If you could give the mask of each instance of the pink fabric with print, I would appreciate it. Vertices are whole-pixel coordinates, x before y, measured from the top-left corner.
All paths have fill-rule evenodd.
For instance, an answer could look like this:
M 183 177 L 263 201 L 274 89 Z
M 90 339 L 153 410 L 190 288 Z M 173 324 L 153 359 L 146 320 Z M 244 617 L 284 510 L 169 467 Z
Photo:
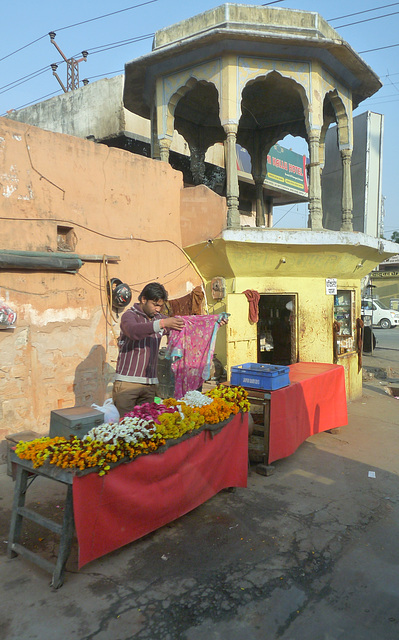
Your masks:
M 180 331 L 171 330 L 168 345 L 168 357 L 172 358 L 171 366 L 175 377 L 175 397 L 178 399 L 184 396 L 187 391 L 198 389 L 204 380 L 203 373 L 208 379 L 210 363 L 213 356 L 215 339 L 218 326 L 219 315 L 208 315 L 206 316 L 180 316 L 184 321 L 184 328 Z

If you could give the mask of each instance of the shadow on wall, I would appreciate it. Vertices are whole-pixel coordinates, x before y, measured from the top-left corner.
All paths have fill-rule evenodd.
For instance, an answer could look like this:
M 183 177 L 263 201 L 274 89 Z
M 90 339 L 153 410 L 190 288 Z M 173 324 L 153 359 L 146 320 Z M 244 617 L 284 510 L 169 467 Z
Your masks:
M 98 405 L 102 405 L 107 397 L 111 395 L 112 382 L 114 378 L 115 370 L 106 360 L 106 353 L 103 345 L 94 345 L 85 359 L 76 367 L 73 389 L 75 396 L 75 406 L 90 406 L 94 403 Z

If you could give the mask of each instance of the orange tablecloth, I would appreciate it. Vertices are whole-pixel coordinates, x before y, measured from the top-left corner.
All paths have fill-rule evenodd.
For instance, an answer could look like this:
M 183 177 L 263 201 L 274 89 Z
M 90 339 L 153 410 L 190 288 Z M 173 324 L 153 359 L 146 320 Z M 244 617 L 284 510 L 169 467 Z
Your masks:
M 151 532 L 195 508 L 223 489 L 236 486 L 247 487 L 248 451 L 248 414 L 237 414 L 216 435 L 206 430 L 189 439 L 172 446 L 164 452 L 140 457 L 131 462 L 117 466 L 104 476 L 93 473 L 73 479 L 73 498 L 75 523 L 79 546 L 79 567 L 107 553 L 133 541 Z
M 269 463 L 288 456 L 295 452 L 299 445 L 310 436 L 332 428 L 340 427 L 347 424 L 347 408 L 345 388 L 345 378 L 343 366 L 324 363 L 301 363 L 290 364 L 290 385 L 281 389 L 271 392 L 270 418 L 269 454 L 268 459 Z

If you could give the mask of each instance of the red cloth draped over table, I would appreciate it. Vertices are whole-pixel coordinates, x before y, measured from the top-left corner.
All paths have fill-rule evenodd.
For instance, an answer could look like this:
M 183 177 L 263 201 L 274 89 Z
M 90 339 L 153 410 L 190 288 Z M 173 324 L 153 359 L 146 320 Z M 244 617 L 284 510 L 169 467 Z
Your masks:
M 271 392 L 269 452 L 268 459 L 269 463 L 288 456 L 295 452 L 299 445 L 310 436 L 332 428 L 343 426 L 347 424 L 347 408 L 345 388 L 345 374 L 343 366 L 323 363 L 297 363 L 290 366 L 290 385 L 281 389 Z
M 153 531 L 192 510 L 226 487 L 247 487 L 248 451 L 248 414 L 237 414 L 216 435 L 206 430 L 169 448 L 163 453 L 146 455 L 126 464 L 121 464 L 102 477 L 95 473 L 73 478 L 73 498 L 75 523 L 79 546 L 79 567 L 99 557 L 133 541 Z

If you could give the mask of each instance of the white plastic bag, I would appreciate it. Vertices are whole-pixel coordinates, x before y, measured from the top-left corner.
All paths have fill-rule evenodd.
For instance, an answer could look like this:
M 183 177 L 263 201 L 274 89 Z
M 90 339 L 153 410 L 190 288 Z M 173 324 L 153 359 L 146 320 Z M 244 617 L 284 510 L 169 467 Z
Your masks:
M 104 413 L 104 423 L 119 423 L 120 415 L 118 411 L 111 398 L 104 401 L 103 406 L 99 406 L 95 404 L 90 405 L 94 408 Z

